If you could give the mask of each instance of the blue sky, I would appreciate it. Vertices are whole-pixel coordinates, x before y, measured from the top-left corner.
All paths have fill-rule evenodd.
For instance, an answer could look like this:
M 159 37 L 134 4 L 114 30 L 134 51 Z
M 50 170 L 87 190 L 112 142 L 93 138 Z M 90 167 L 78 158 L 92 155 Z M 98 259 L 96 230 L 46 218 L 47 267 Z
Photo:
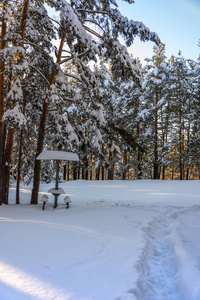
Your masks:
M 197 45 L 200 38 L 200 0 L 135 0 L 135 4 L 129 4 L 121 0 L 119 2 L 119 9 L 123 15 L 135 21 L 142 21 L 151 31 L 155 31 L 159 36 L 161 40 L 166 46 L 166 56 L 169 58 L 172 54 L 177 55 L 180 50 L 185 58 L 197 59 L 200 53 L 200 49 Z M 140 42 L 137 38 L 130 50 L 134 57 L 138 57 L 143 60 L 146 57 L 151 57 L 153 53 L 152 51 L 153 43 L 151 42 Z

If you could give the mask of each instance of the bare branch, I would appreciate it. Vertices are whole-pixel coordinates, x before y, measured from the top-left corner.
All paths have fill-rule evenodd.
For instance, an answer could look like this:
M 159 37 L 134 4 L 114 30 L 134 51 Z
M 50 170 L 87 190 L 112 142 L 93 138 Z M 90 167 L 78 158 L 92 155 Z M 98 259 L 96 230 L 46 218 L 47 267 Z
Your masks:
M 68 73 L 64 73 L 65 75 L 66 76 L 71 77 L 79 81 L 80 82 L 82 82 L 82 80 L 77 76 L 73 74 Z
M 103 40 L 103 37 L 95 31 L 88 27 L 84 25 L 83 24 L 84 29 L 89 32 L 93 34 L 99 38 Z
M 33 65 L 29 65 L 29 67 L 33 68 L 46 82 L 49 86 L 50 83 L 46 77 L 35 67 Z
M 63 100 L 69 102 L 74 103 L 74 100 L 69 98 L 66 98 Z
M 68 57 L 60 62 L 60 64 L 62 64 L 69 61 L 75 57 L 72 56 L 70 57 Z M 89 49 L 85 51 L 86 52 L 81 53 L 78 55 L 76 56 L 79 58 L 83 56 L 89 52 L 90 50 Z
M 48 109 L 48 112 L 52 112 L 57 111 L 57 109 Z
M 58 20 L 53 19 L 50 17 L 49 18 L 50 20 L 56 23 L 60 26 L 62 25 L 57 21 Z
M 56 132 L 57 130 L 57 128 L 53 125 L 49 125 L 49 126 L 45 128 L 45 131 L 51 128 L 53 128 Z
M 77 9 L 78 12 L 85 12 L 94 14 L 98 14 L 109 15 L 109 13 L 105 11 L 95 11 L 84 9 Z
M 104 32 L 105 32 L 103 28 L 101 28 L 103 27 L 99 25 L 96 21 L 88 19 L 86 19 L 82 21 L 87 22 L 88 22 L 92 23 L 96 25 Z
M 56 64 L 55 63 L 49 54 L 44 51 L 41 47 L 31 42 L 26 39 L 24 39 L 23 43 L 26 44 L 28 44 L 38 49 L 47 57 L 49 58 L 52 63 L 52 64 Z
M 70 54 L 71 56 L 71 52 L 67 50 L 63 50 L 63 52 L 66 52 Z

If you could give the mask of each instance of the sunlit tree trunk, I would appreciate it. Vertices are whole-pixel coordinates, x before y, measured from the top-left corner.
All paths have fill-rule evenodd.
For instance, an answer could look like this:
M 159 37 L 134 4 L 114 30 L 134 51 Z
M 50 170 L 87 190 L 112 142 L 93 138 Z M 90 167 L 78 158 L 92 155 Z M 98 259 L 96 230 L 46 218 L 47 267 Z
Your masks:
M 9 128 L 8 130 L 7 137 L 6 134 L 5 126 L 1 121 L 3 113 L 3 109 L 1 106 L 0 121 L 1 125 L 0 126 L 0 142 L 1 146 L 0 153 L 0 178 L 1 176 L 0 185 L 2 201 L 0 199 L 0 203 L 3 202 L 8 205 L 9 187 L 10 170 L 11 166 L 11 159 L 14 137 L 15 132 L 14 128 Z M 27 17 L 27 13 L 29 8 L 29 0 L 25 0 L 23 4 L 23 9 L 21 21 L 21 28 L 20 32 L 22 40 L 24 39 L 25 33 L 25 25 Z M 4 21 L 2 21 L 2 29 L 1 40 L 5 35 L 6 29 Z M 0 79 L 1 83 L 0 84 L 4 84 L 3 74 L 1 71 L 4 71 L 4 67 L 2 62 L 3 70 L 1 66 L 0 71 L 2 78 Z M 9 82 L 8 81 L 7 94 L 10 90 L 10 86 L 11 78 Z M 1 41 L 1 48 L 2 50 L 5 46 L 5 45 L 4 41 Z M 2 87 L 0 86 L 0 92 L 1 94 Z M 0 100 L 1 104 L 0 105 L 2 104 L 2 99 Z M 18 62 L 19 64 L 20 60 L 20 58 Z M 3 136 L 3 141 L 2 138 L 2 134 Z
M 48 112 L 48 107 L 47 98 L 47 94 L 43 104 L 43 109 L 39 127 L 39 132 L 38 137 L 36 154 L 35 158 L 34 175 L 33 182 L 33 186 L 31 198 L 31 204 L 37 204 L 38 202 L 38 196 L 40 180 L 40 160 L 36 159 L 39 154 L 43 151 L 43 146 L 45 134 L 45 128 Z M 57 58 L 57 63 L 59 64 L 61 60 L 61 58 L 64 42 L 66 36 L 65 32 L 61 39 L 58 53 Z M 51 76 L 49 88 L 50 88 L 50 85 L 54 83 L 55 78 L 56 74 L 56 71 L 53 71 Z
M 4 64 L 3 60 L 0 60 L 0 204 L 1 206 L 4 200 L 3 195 L 3 179 L 4 173 L 3 175 L 4 159 L 4 125 L 2 121 L 3 112 L 4 102 Z M 6 24 L 4 20 L 5 19 L 2 19 L 1 28 L 1 32 L 0 39 L 1 37 L 0 44 L 0 48 L 2 51 L 5 47 L 5 42 L 4 38 L 6 33 Z

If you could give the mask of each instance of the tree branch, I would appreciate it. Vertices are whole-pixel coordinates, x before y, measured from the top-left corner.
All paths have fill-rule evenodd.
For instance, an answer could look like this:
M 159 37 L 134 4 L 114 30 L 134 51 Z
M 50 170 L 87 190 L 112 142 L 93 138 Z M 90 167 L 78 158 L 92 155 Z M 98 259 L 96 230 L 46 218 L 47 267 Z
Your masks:
M 72 56 L 70 57 L 69 57 L 61 61 L 60 64 L 62 64 L 69 61 L 75 57 Z M 89 52 L 90 50 L 89 49 L 85 51 L 86 52 L 81 53 L 78 55 L 76 56 L 79 58 L 83 56 Z
M 85 22 L 90 22 L 96 25 L 105 33 L 105 31 L 96 21 L 88 19 L 82 20 Z
M 56 64 L 55 63 L 49 54 L 44 51 L 41 47 L 31 42 L 26 39 L 24 39 L 23 43 L 26 44 L 28 44 L 38 49 L 47 57 L 49 58 L 52 63 L 52 64 Z
M 68 73 L 65 73 L 64 72 L 65 76 L 71 77 L 79 81 L 79 82 L 83 82 L 82 81 L 78 76 Z
M 94 14 L 98 14 L 109 15 L 109 13 L 105 11 L 94 11 L 86 9 L 80 9 L 82 8 L 78 9 L 77 8 L 77 12 L 85 12 Z
M 50 83 L 46 77 L 35 67 L 31 65 L 28 66 L 32 68 L 46 81 L 46 82 L 49 86 Z
M 103 40 L 103 37 L 95 31 L 88 27 L 84 25 L 83 24 L 84 29 L 89 32 L 93 34 L 99 38 Z

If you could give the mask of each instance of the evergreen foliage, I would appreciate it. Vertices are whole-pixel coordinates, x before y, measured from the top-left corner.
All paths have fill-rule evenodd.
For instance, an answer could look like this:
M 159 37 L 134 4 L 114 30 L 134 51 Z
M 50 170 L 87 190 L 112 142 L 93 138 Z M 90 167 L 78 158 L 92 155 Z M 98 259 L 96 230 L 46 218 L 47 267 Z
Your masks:
M 117 1 L 111 0 L 105 1 L 93 0 L 89 1 L 41 0 L 34 1 L 24 0 L 19 1 L 3 0 L 0 5 L 0 205 L 8 202 L 9 180 L 10 175 L 17 179 L 17 188 L 16 203 L 20 203 L 19 194 L 19 183 L 22 177 L 27 184 L 33 181 L 32 204 L 36 204 L 39 187 L 40 173 L 42 181 L 49 182 L 54 178 L 54 165 L 50 162 L 45 162 L 41 165 L 35 158 L 43 149 L 65 150 L 79 153 L 79 163 L 63 163 L 65 179 L 139 179 L 143 178 L 166 179 L 181 179 L 200 178 L 200 70 L 199 61 L 186 60 L 179 52 L 178 57 L 172 56 L 169 60 L 165 56 L 165 47 L 160 41 L 157 35 L 149 30 L 143 23 L 126 19 L 118 9 Z M 143 41 L 155 41 L 153 57 L 147 59 L 144 68 L 139 60 L 132 57 L 127 50 L 137 35 Z M 54 11 L 56 17 L 50 16 L 49 7 Z M 123 38 L 125 46 L 119 42 L 119 37 Z M 131 4 L 135 1 L 125 0 Z

